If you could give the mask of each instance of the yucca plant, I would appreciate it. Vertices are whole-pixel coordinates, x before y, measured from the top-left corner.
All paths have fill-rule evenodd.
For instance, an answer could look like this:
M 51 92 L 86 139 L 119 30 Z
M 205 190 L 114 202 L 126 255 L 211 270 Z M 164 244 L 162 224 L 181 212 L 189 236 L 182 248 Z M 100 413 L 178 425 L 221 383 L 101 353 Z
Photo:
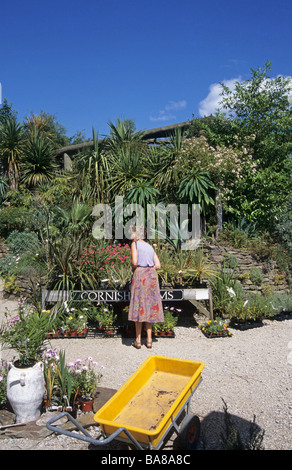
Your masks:
M 20 164 L 23 153 L 25 142 L 25 136 L 23 127 L 17 120 L 15 116 L 6 117 L 1 121 L 0 132 L 0 158 L 4 161 L 4 165 L 8 172 L 9 184 L 11 190 L 15 190 L 18 188 Z
M 208 172 L 202 171 L 196 167 L 190 173 L 183 177 L 179 186 L 178 192 L 180 197 L 184 200 L 189 203 L 195 203 L 200 205 L 202 212 L 206 212 L 206 206 L 210 205 L 210 204 L 214 205 L 214 200 L 211 195 L 212 190 L 216 189 L 215 185 L 211 180 Z
M 125 195 L 125 203 L 133 203 L 141 205 L 145 210 L 147 204 L 155 204 L 160 194 L 159 190 L 153 186 L 151 182 L 144 179 L 132 182 Z
M 46 183 L 53 180 L 59 168 L 56 162 L 54 149 L 49 140 L 40 135 L 37 129 L 35 129 L 26 147 L 21 165 L 21 180 L 26 186 L 33 187 L 41 183 Z
M 98 133 L 92 128 L 93 144 L 93 150 L 91 150 L 89 154 L 87 152 L 78 156 L 75 163 L 75 174 L 73 191 L 80 201 L 93 204 L 91 205 L 98 203 L 103 203 L 107 200 L 108 186 L 107 181 L 111 173 L 108 153 L 106 152 L 104 142 L 99 141 Z
M 204 252 L 202 248 L 198 248 L 198 249 L 192 252 L 191 267 L 190 271 L 192 275 L 195 279 L 199 279 L 200 283 L 201 283 L 203 279 L 207 279 L 214 278 L 218 276 L 217 270 L 211 265 L 206 254 Z

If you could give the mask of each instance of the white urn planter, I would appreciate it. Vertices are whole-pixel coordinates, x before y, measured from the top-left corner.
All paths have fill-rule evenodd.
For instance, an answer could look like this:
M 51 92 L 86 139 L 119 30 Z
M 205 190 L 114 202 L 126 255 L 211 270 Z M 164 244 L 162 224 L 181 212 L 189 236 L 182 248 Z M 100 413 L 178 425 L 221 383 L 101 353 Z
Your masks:
M 8 373 L 7 380 L 7 397 L 16 416 L 16 423 L 24 423 L 38 419 L 41 413 L 41 409 L 43 398 L 45 392 L 43 364 L 41 361 L 31 367 L 23 368 L 12 365 Z

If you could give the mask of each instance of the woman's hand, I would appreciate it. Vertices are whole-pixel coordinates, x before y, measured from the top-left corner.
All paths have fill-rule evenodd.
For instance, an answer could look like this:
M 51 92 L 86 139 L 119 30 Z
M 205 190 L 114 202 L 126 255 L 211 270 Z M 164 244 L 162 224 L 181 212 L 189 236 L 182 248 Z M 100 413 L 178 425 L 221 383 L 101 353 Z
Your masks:
M 154 268 L 157 269 L 161 269 L 161 264 L 159 259 L 156 253 L 154 255 Z

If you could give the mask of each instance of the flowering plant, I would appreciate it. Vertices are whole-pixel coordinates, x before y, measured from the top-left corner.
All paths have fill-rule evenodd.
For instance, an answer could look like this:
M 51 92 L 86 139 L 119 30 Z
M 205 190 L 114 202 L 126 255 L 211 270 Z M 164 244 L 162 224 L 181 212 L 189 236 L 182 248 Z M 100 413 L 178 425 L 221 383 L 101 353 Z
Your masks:
M 96 310 L 94 314 L 94 319 L 98 322 L 101 327 L 106 328 L 113 326 L 116 320 L 117 316 L 114 312 L 113 306 L 109 304 L 104 304 L 99 302 L 98 301 Z
M 94 396 L 97 387 L 101 380 L 104 366 L 95 362 L 91 356 L 84 360 L 78 359 L 72 362 L 66 362 L 65 352 L 54 349 L 48 349 L 45 353 L 43 358 L 46 394 L 48 404 L 62 405 L 63 406 L 75 405 L 79 395 L 89 398 Z
M 119 243 L 105 246 L 92 244 L 84 250 L 79 259 L 75 259 L 76 272 L 78 272 L 81 284 L 84 286 L 90 286 L 96 288 L 100 282 L 106 282 L 110 284 L 115 285 L 117 282 L 124 283 L 125 273 L 129 280 L 131 276 L 131 247 L 127 244 L 123 245 Z
M 94 395 L 102 377 L 102 371 L 104 367 L 93 360 L 93 358 L 89 356 L 88 358 L 84 360 L 78 359 L 74 362 L 67 363 L 68 371 L 72 375 L 73 379 L 73 389 L 76 393 L 80 393 L 84 399 L 91 399 Z
M 47 333 L 50 329 L 50 317 L 45 313 L 39 313 L 36 309 L 31 306 L 25 305 L 25 299 L 23 298 L 18 299 L 18 313 L 16 316 L 8 318 L 8 314 L 6 311 L 5 316 L 7 319 L 6 324 L 2 324 L 0 330 L 0 340 L 3 345 L 18 352 L 19 356 L 18 365 L 23 367 L 27 367 L 39 360 L 43 344 L 46 338 Z
M 254 296 L 250 296 L 250 298 L 246 300 L 240 298 L 232 301 L 226 308 L 225 311 L 226 314 L 230 320 L 236 323 L 253 322 L 261 322 L 264 318 L 268 318 L 272 316 L 272 308 L 271 304 L 265 296 L 255 295 Z
M 86 325 L 87 320 L 85 315 L 77 313 L 75 314 L 72 312 L 66 319 L 64 325 L 64 330 L 68 329 L 71 331 L 76 331 L 79 333 L 83 332 L 84 329 Z
M 223 336 L 221 335 L 227 336 L 231 336 L 231 333 L 228 331 L 226 323 L 222 320 L 221 319 L 217 320 L 210 320 L 203 325 L 198 325 L 199 329 L 208 336 Z
M 123 268 L 122 275 L 125 270 L 128 276 L 128 270 L 125 269 L 126 266 L 131 267 L 130 261 L 131 259 L 130 246 L 127 244 L 123 245 L 119 243 L 106 246 L 91 245 L 86 250 L 85 248 L 79 260 L 75 259 L 76 266 L 80 279 L 85 285 L 89 285 L 97 287 L 100 281 L 107 281 L 114 285 L 116 277 L 118 282 L 120 277 L 118 269 Z
M 178 316 L 181 311 L 181 309 L 177 309 L 173 307 L 164 306 L 164 321 L 161 323 L 154 323 L 153 328 L 155 332 L 164 331 L 169 332 L 173 332 L 174 327 L 177 325 L 178 320 Z

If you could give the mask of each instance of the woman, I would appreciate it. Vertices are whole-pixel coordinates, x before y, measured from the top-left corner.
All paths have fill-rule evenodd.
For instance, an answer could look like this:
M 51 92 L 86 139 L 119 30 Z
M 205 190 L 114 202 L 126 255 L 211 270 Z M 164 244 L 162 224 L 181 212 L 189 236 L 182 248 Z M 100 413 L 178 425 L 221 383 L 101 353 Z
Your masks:
M 164 318 L 159 286 L 156 270 L 161 268 L 159 259 L 152 246 L 142 239 L 144 230 L 140 228 L 133 228 L 134 234 L 131 246 L 132 262 L 132 266 L 134 271 L 131 288 L 131 296 L 128 319 L 135 322 L 136 338 L 132 345 L 139 350 L 141 347 L 141 341 L 142 323 L 146 322 L 146 335 L 147 333 L 146 345 L 147 349 L 152 347 L 152 324 L 156 322 L 163 322 Z

